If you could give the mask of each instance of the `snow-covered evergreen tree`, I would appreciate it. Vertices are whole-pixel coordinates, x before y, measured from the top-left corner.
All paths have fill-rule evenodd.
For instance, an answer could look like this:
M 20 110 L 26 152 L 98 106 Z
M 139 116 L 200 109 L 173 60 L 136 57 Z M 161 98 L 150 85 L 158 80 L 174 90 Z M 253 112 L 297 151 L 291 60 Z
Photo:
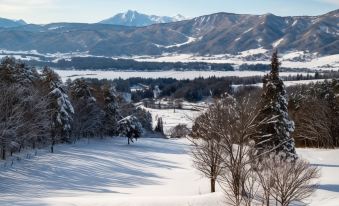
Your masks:
M 0 69 L 0 79 L 2 83 L 13 84 L 18 84 L 28 86 L 26 85 L 31 85 L 40 78 L 38 72 L 33 68 L 29 67 L 20 61 L 10 57 L 6 57 L 1 60 Z
M 48 68 L 44 68 L 42 72 L 42 81 L 47 91 L 50 102 L 49 109 L 51 113 L 51 130 L 52 146 L 59 140 L 63 142 L 70 142 L 70 135 L 72 127 L 74 110 L 63 84 L 59 76 L 52 70 Z
M 119 136 L 126 136 L 128 139 L 128 143 L 129 145 L 131 140 L 133 143 L 133 138 L 137 139 L 139 137 L 142 135 L 142 126 L 138 119 L 135 116 L 131 115 L 132 116 L 128 116 L 122 119 L 118 122 L 118 126 L 117 129 Z
M 118 95 L 114 87 L 109 86 L 105 85 L 102 90 L 103 90 L 104 102 L 104 111 L 105 115 L 104 118 L 104 122 L 103 124 L 106 131 L 107 135 L 113 136 L 117 134 L 117 124 L 120 119 L 122 119 L 119 109 L 118 104 Z
M 260 134 L 256 141 L 256 147 L 259 154 L 266 152 L 275 152 L 280 155 L 284 158 L 289 158 L 296 159 L 297 157 L 295 149 L 294 139 L 291 136 L 291 134 L 294 130 L 294 122 L 290 120 L 288 113 L 288 104 L 287 99 L 286 92 L 283 81 L 279 77 L 279 70 L 280 64 L 278 58 L 278 54 L 276 50 L 272 55 L 271 66 L 271 72 L 263 78 L 263 92 L 261 106 L 261 110 L 259 116 L 259 121 L 265 119 L 269 119 L 273 120 L 259 127 Z
M 103 111 L 99 107 L 96 102 L 96 99 L 92 96 L 90 87 L 88 85 L 85 80 L 81 79 L 77 79 L 73 81 L 75 82 L 70 83 L 70 95 L 75 112 L 74 116 L 73 129 L 73 136 L 76 136 L 77 138 L 101 135 Z
M 153 124 L 152 115 L 149 111 L 146 110 L 141 107 L 137 107 L 133 112 L 134 114 L 139 120 L 145 130 L 152 131 Z

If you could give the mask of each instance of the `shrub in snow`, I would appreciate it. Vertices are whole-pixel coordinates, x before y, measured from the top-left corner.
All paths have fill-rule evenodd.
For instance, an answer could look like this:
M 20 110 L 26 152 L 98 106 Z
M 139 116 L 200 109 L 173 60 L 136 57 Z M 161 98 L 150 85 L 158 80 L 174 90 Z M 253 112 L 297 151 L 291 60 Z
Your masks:
M 318 167 L 312 165 L 302 159 L 298 159 L 291 162 L 283 160 L 280 156 L 274 154 L 268 155 L 261 161 L 256 164 L 254 169 L 256 178 L 254 178 L 258 181 L 259 191 L 257 195 L 261 201 L 262 205 L 270 205 L 279 203 L 279 205 L 284 206 L 292 205 L 294 203 L 298 205 L 302 203 L 306 204 L 304 200 L 312 195 L 317 187 L 316 180 L 320 177 L 320 173 Z
M 190 132 L 190 131 L 187 126 L 186 124 L 178 124 L 178 125 L 171 129 L 170 132 L 170 137 L 173 138 L 179 138 L 186 137 Z
M 126 117 L 119 121 L 118 123 L 118 127 L 117 129 L 119 136 L 126 136 L 128 139 L 128 143 L 129 145 L 131 140 L 133 143 L 133 138 L 136 139 L 142 135 L 143 129 L 142 131 L 142 126 L 138 119 L 134 116 L 133 115 Z
M 294 140 L 291 136 L 291 134 L 294 130 L 294 122 L 290 120 L 288 113 L 286 92 L 283 81 L 279 77 L 279 64 L 277 51 L 275 51 L 272 57 L 271 68 L 272 68 L 270 73 L 264 77 L 263 82 L 263 92 L 261 104 L 261 109 L 260 113 L 258 117 L 258 121 L 262 121 L 264 119 L 275 119 L 263 125 L 259 128 L 260 132 L 259 137 L 256 138 L 256 145 L 258 153 L 271 152 L 272 150 L 280 154 L 284 158 L 291 158 L 296 159 L 297 157 L 295 149 Z

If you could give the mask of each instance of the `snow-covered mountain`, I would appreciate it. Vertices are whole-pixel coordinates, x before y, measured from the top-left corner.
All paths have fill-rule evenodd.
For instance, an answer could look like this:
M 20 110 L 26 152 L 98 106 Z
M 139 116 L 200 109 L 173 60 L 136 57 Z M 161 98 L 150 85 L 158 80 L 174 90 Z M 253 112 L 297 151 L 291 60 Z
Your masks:
M 26 22 L 22 20 L 14 20 L 2 18 L 0 18 L 0 27 L 5 28 L 17 27 L 18 26 L 26 25 Z
M 187 20 L 168 23 L 164 23 L 141 27 L 104 24 L 64 23 L 56 23 L 44 25 L 35 25 L 31 24 L 10 28 L 0 28 L 0 49 L 12 51 L 28 51 L 35 50 L 42 54 L 53 53 L 65 53 L 84 52 L 90 55 L 111 57 L 116 56 L 138 56 L 142 55 L 155 56 L 166 54 L 191 54 L 203 56 L 228 54 L 235 55 L 245 51 L 271 51 L 277 48 L 280 53 L 301 52 L 306 53 L 297 57 L 302 59 L 309 54 L 313 57 L 339 54 L 339 17 L 339 9 L 319 16 L 292 16 L 284 17 L 271 14 L 256 15 L 225 13 L 225 12 L 202 16 Z M 146 25 L 145 21 L 141 21 L 137 12 L 130 11 L 123 15 L 125 19 L 125 25 Z M 166 17 L 144 16 L 148 22 L 167 22 Z M 263 60 L 265 56 L 262 52 L 241 58 L 255 60 Z
M 140 13 L 136 11 L 128 10 L 128 11 L 124 13 L 120 13 L 108 19 L 99 22 L 99 23 L 104 24 L 120 25 L 127 26 L 134 26 L 139 27 L 148 26 L 154 24 L 163 23 L 167 23 L 185 20 L 186 18 L 183 16 L 179 14 L 173 17 L 165 16 L 148 15 Z

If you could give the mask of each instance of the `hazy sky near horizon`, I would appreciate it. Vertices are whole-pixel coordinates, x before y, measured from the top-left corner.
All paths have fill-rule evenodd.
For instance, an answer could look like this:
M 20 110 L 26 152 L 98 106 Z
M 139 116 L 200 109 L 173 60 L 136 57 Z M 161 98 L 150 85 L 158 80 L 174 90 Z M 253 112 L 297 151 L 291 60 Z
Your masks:
M 173 16 L 177 14 L 181 14 L 187 17 L 194 17 L 219 12 L 225 12 L 247 14 L 258 14 L 271 13 L 282 16 L 297 15 L 319 15 L 339 8 L 339 0 L 0 0 L 0 17 L 14 19 L 22 19 L 30 23 L 38 23 L 42 24 L 54 22 L 76 22 L 93 23 L 110 17 L 118 13 L 130 10 L 136 10 L 142 13 L 160 15 Z

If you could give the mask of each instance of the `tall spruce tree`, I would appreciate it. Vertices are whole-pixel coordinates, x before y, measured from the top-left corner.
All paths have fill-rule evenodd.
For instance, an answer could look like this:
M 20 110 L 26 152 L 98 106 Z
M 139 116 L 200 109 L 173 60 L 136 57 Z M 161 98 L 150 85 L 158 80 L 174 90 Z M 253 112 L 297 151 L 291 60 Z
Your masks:
M 270 119 L 270 121 L 259 128 L 259 135 L 256 139 L 256 146 L 258 154 L 262 154 L 266 152 L 271 152 L 275 153 L 285 159 L 296 159 L 297 157 L 295 149 L 294 139 L 291 136 L 291 134 L 294 130 L 294 122 L 289 118 L 288 111 L 288 105 L 285 87 L 283 81 L 279 77 L 279 70 L 280 64 L 278 58 L 278 53 L 279 52 L 275 51 L 272 56 L 271 63 L 271 72 L 264 77 L 263 82 L 263 90 L 260 114 L 258 115 L 259 121 L 266 119 Z
M 42 83 L 44 92 L 46 92 L 49 100 L 49 104 L 48 108 L 50 113 L 51 123 L 51 152 L 53 152 L 53 145 L 59 141 L 64 142 L 70 142 L 70 136 L 72 128 L 74 110 L 72 105 L 70 101 L 65 88 L 63 84 L 59 75 L 52 70 L 48 68 L 44 68 L 41 75 Z
M 117 129 L 118 125 L 118 121 L 122 119 L 118 106 L 118 96 L 116 91 L 115 88 L 108 85 L 104 85 L 102 89 L 103 90 L 104 102 L 104 112 L 105 112 L 103 124 L 107 135 L 112 136 L 117 135 L 118 133 Z
M 73 136 L 77 138 L 84 137 L 91 137 L 102 134 L 101 130 L 102 126 L 102 120 L 103 112 L 97 104 L 96 99 L 92 96 L 91 89 L 84 79 L 76 79 L 71 83 L 69 88 L 71 100 L 75 111 L 73 125 Z

